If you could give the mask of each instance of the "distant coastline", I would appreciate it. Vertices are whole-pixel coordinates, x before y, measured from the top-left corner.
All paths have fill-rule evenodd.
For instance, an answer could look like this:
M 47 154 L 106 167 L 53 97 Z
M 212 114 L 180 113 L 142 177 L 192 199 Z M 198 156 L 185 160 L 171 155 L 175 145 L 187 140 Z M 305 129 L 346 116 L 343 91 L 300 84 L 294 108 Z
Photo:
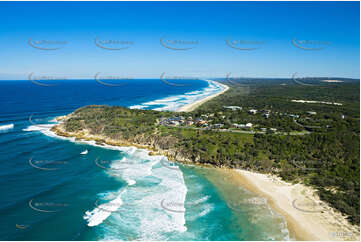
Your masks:
M 206 102 L 222 94 L 228 90 L 229 88 L 227 85 L 219 83 L 220 82 L 212 81 L 213 82 L 217 83 L 217 85 L 222 86 L 223 90 L 219 92 L 212 95 L 210 95 L 202 99 L 196 101 L 192 103 L 188 104 L 185 105 L 176 110 L 178 112 L 190 112 L 194 110 L 201 105 Z

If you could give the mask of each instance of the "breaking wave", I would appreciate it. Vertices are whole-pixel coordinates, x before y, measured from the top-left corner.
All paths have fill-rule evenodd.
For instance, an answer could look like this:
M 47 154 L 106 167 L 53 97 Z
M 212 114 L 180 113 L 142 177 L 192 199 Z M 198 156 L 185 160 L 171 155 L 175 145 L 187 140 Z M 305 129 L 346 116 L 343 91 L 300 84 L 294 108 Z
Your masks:
M 183 106 L 194 102 L 214 94 L 223 91 L 224 87 L 217 82 L 210 80 L 205 81 L 208 82 L 208 86 L 201 90 L 188 92 L 184 94 L 172 96 L 143 103 L 139 105 L 133 105 L 128 108 L 135 109 L 151 109 L 159 111 L 175 111 Z

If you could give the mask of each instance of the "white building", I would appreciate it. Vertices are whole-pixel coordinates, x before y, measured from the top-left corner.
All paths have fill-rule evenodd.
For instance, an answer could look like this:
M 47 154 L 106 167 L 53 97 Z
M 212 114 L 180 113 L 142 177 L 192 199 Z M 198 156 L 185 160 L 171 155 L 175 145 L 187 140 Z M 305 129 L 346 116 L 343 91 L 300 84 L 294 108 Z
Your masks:
M 254 114 L 258 113 L 257 112 L 257 111 L 258 110 L 253 109 L 249 110 L 249 113 Z
M 171 124 L 176 126 L 180 125 L 180 122 L 178 121 L 171 121 Z
M 242 108 L 238 106 L 222 106 L 226 109 L 231 109 L 233 111 L 238 110 L 242 110 Z
M 246 126 L 243 124 L 237 124 L 236 123 L 232 124 L 233 127 L 238 128 L 243 128 Z

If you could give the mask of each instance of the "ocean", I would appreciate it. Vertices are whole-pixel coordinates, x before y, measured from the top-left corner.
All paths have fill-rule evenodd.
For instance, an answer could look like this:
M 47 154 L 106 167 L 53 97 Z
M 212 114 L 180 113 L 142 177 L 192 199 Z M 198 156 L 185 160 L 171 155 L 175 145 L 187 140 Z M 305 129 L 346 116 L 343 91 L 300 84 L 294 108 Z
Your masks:
M 159 80 L 139 80 L 130 81 L 124 85 L 104 85 L 93 80 L 60 80 L 54 86 L 41 85 L 28 81 L 0 81 L 0 181 L 0 240 L 219 240 L 290 240 L 285 219 L 267 205 L 267 200 L 252 193 L 241 187 L 234 187 L 217 169 L 186 165 L 171 162 L 162 156 L 150 156 L 147 150 L 130 147 L 99 146 L 94 143 L 56 136 L 49 130 L 55 123 L 54 117 L 67 114 L 85 105 L 98 104 L 114 105 L 136 108 L 173 111 L 186 104 L 221 91 L 222 87 L 215 82 L 202 80 L 188 80 L 186 85 L 172 85 Z M 228 191 L 232 191 L 233 201 L 229 200 Z

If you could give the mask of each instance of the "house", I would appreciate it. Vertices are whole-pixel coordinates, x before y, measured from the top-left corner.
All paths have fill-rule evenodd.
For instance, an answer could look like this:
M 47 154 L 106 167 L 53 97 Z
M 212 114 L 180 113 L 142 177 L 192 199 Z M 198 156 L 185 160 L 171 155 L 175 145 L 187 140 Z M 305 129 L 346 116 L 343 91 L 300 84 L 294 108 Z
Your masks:
M 164 125 L 167 121 L 167 118 L 163 117 L 162 116 L 159 120 L 159 123 Z
M 247 123 L 246 126 L 246 128 L 252 128 L 253 124 L 251 123 Z
M 246 126 L 243 124 L 237 124 L 236 123 L 232 124 L 233 127 L 238 128 L 243 128 Z
M 214 128 L 218 128 L 218 129 L 223 127 L 225 125 L 223 124 L 214 124 L 210 127 Z
M 258 110 L 253 109 L 249 110 L 249 113 L 254 115 L 255 113 L 256 115 L 257 111 Z
M 178 121 L 171 121 L 170 124 L 176 126 L 180 125 L 180 122 Z
M 174 118 L 170 118 L 167 120 L 172 121 L 181 121 L 182 119 L 182 117 L 172 117 Z
M 200 125 L 204 125 L 207 124 L 207 121 L 203 120 L 198 118 L 197 120 L 196 118 L 196 123 Z
M 194 124 L 195 123 L 191 120 L 187 120 L 186 123 L 186 125 L 190 126 Z
M 299 115 L 290 114 L 287 116 L 295 118 L 299 118 Z
M 224 106 L 222 107 L 226 109 L 230 109 L 233 110 L 231 111 L 242 110 L 242 108 L 238 106 Z
M 269 118 L 271 111 L 272 110 L 263 110 L 263 113 L 266 118 Z

